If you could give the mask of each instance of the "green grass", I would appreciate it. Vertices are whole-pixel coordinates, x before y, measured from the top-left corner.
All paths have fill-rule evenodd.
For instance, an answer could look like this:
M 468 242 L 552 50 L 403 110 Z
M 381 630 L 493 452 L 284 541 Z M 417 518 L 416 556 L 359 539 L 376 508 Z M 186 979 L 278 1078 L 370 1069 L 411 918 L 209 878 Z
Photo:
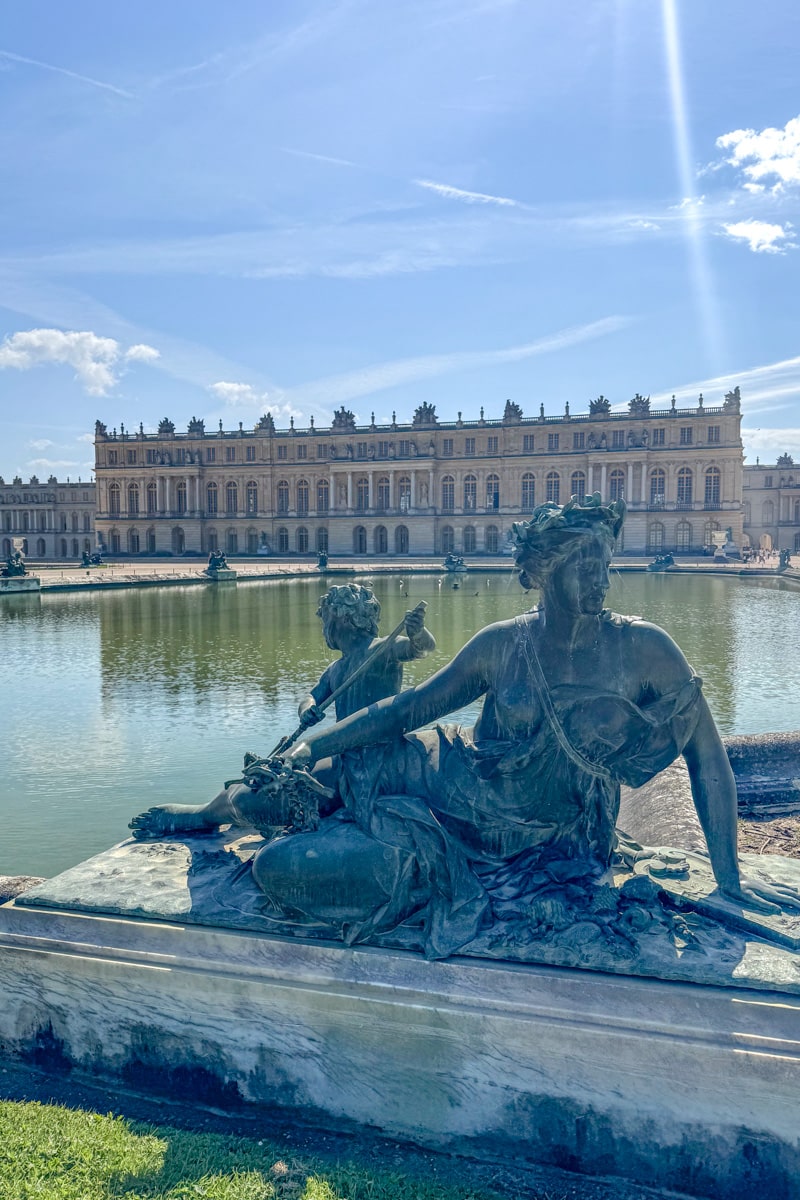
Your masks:
M 0 1199 L 5 1200 L 214 1200 L 497 1200 L 493 1193 L 441 1186 L 431 1182 L 348 1164 L 331 1167 L 313 1159 L 288 1158 L 267 1141 L 188 1132 L 164 1126 L 145 1126 L 114 1116 L 43 1104 L 0 1101 Z

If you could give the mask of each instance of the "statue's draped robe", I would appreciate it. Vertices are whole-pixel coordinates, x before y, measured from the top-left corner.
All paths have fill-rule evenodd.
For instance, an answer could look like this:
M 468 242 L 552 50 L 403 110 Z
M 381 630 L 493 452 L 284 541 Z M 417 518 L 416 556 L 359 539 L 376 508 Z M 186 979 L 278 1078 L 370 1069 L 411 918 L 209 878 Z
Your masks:
M 517 620 L 511 647 L 527 689 L 528 728 L 526 735 L 473 740 L 473 731 L 446 724 L 408 734 L 394 743 L 346 753 L 340 784 L 345 806 L 314 833 L 296 835 L 315 856 L 338 852 L 342 820 L 357 826 L 347 837 L 366 838 L 395 852 L 381 857 L 381 870 L 387 874 L 378 893 L 365 886 L 363 914 L 339 930 L 347 943 L 365 942 L 411 920 L 419 931 L 419 940 L 426 955 L 435 959 L 453 954 L 505 912 L 521 908 L 553 883 L 596 877 L 608 866 L 614 846 L 620 782 L 639 787 L 677 758 L 691 736 L 698 718 L 701 681 L 693 674 L 679 690 L 638 705 L 617 694 L 583 685 L 546 687 L 534 652 L 530 625 Z M 317 923 L 325 921 L 311 890 L 304 902 L 293 887 L 292 912 L 304 911 Z M 274 912 L 281 909 L 280 880 L 267 891 Z M 349 869 L 346 859 L 337 865 L 344 876 Z M 496 729 L 502 723 L 484 710 Z

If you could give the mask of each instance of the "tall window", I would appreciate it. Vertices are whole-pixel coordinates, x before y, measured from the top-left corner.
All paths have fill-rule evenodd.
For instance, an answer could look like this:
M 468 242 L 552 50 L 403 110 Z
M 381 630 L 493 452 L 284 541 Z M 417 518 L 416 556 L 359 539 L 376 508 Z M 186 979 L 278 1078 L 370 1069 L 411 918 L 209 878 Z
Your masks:
M 238 510 L 238 487 L 237 483 L 233 481 L 229 481 L 226 486 L 226 512 L 230 514 L 236 514 Z
M 548 433 L 548 451 L 559 451 L 559 433 Z
M 319 553 L 328 553 L 328 543 L 329 545 L 328 529 L 325 527 L 318 527 L 316 531 L 316 548 Z
M 329 510 L 329 484 L 328 480 L 318 480 L 316 487 L 316 503 L 317 511 L 321 513 L 327 513 Z
M 658 553 L 663 551 L 665 531 L 662 522 L 652 522 L 649 526 L 647 532 L 647 549 L 648 553 Z
M 409 512 L 411 505 L 411 481 L 409 476 L 401 476 L 397 483 L 398 502 L 398 506 L 401 512 Z
M 658 468 L 651 472 L 650 476 L 649 497 L 649 504 L 654 507 L 663 507 L 666 495 L 666 479 L 665 470 Z
M 183 514 L 187 512 L 187 486 L 186 481 L 182 480 L 178 482 L 176 489 L 176 504 L 178 513 Z M 138 495 L 137 497 L 137 505 L 138 503 Z
M 719 467 L 709 467 L 705 473 L 705 488 L 704 497 L 706 505 L 719 505 L 721 492 L 721 473 Z
M 465 437 L 464 452 L 465 456 L 475 456 L 476 450 L 476 441 L 475 437 Z
M 140 540 L 138 532 L 136 529 L 131 529 L 128 534 L 128 550 L 130 554 L 138 554 L 140 551 Z
M 500 488 L 499 476 L 493 473 L 487 476 L 486 481 L 486 508 L 492 510 L 496 510 L 499 508 Z
M 307 553 L 309 541 L 308 530 L 305 526 L 300 526 L 296 532 L 296 544 L 297 552 L 301 554 Z
M 121 492 L 119 484 L 113 482 L 109 488 L 109 511 L 110 515 L 115 516 L 119 515 L 121 511 L 121 505 L 120 498 Z
M 382 477 L 378 479 L 377 488 L 377 508 L 382 511 L 387 511 L 390 506 L 390 483 L 388 477 Z
M 693 478 L 691 469 L 685 467 L 678 470 L 677 483 L 677 500 L 679 504 L 691 504 L 693 492 Z
M 477 480 L 474 474 L 469 474 L 464 477 L 464 508 L 467 512 L 476 510 L 477 496 Z
M 207 512 L 211 515 L 218 513 L 218 486 L 214 481 L 207 484 Z M 149 506 L 150 496 L 150 491 L 148 488 L 148 511 L 157 511 L 154 509 L 150 510 Z
M 523 453 L 533 453 L 535 449 L 535 435 L 531 434 L 525 434 L 523 437 Z
M 546 475 L 546 502 L 560 503 L 560 477 L 558 472 L 552 471 Z
M 358 477 L 356 484 L 356 506 L 358 511 L 367 511 L 369 504 L 369 483 L 367 477 Z M 366 553 L 366 545 L 363 552 Z
M 374 550 L 376 554 L 384 554 L 388 553 L 388 536 L 386 526 L 380 525 L 375 528 L 374 535 Z
M 71 515 L 71 527 L 73 532 L 78 532 L 78 515 L 75 511 Z M 137 490 L 137 507 L 136 511 L 138 512 L 138 487 Z
M 615 469 L 610 473 L 609 482 L 609 497 L 611 501 L 620 500 L 624 498 L 625 482 L 625 476 L 623 470 L 619 469 Z
M 453 552 L 455 545 L 455 538 L 452 526 L 446 525 L 441 528 L 441 554 L 447 554 Z
M 487 439 L 487 454 L 498 454 L 498 436 L 489 436 Z
M 449 475 L 443 478 L 441 483 L 442 495 L 442 512 L 454 512 L 454 478 Z
M 486 528 L 484 537 L 485 543 L 485 549 L 487 553 L 496 554 L 499 548 L 499 531 L 496 525 L 490 525 Z
M 693 428 L 689 426 L 687 427 L 680 427 L 680 445 L 690 445 L 693 441 Z
M 470 554 L 475 552 L 476 548 L 476 531 L 474 526 L 465 526 L 463 532 L 463 550 L 465 554 Z
M 281 554 L 287 554 L 289 550 L 289 535 L 287 527 L 279 527 L 277 536 L 278 544 L 278 552 Z
M 401 525 L 395 529 L 395 553 L 400 554 L 407 554 L 409 551 L 409 536 L 408 527 Z
M 452 457 L 454 449 L 454 438 L 443 438 L 442 443 L 442 456 Z
M 279 514 L 286 514 L 289 510 L 289 485 L 287 481 L 282 480 L 277 483 L 277 510 Z
M 90 514 L 84 512 L 83 517 L 83 532 L 90 532 L 91 528 L 91 521 Z
M 302 479 L 297 482 L 296 488 L 297 496 L 297 511 L 298 515 L 307 515 L 309 511 L 309 485 L 307 480 Z
M 249 481 L 246 485 L 246 512 L 250 515 L 255 515 L 258 510 L 258 489 L 255 481 Z
M 355 526 L 353 533 L 353 549 L 355 554 L 365 554 L 367 550 L 367 536 L 366 529 L 362 526 Z
M 571 494 L 577 497 L 580 502 L 584 501 L 586 493 L 586 477 L 584 471 L 576 471 L 571 475 L 570 488 Z
M 583 431 L 573 433 L 573 450 L 583 450 L 585 445 L 585 435 Z
M 687 552 L 691 549 L 692 541 L 692 525 L 687 521 L 680 521 L 676 528 L 676 547 L 678 551 Z
M 533 473 L 527 472 L 522 476 L 521 501 L 521 506 L 524 511 L 531 511 L 535 506 L 535 478 Z

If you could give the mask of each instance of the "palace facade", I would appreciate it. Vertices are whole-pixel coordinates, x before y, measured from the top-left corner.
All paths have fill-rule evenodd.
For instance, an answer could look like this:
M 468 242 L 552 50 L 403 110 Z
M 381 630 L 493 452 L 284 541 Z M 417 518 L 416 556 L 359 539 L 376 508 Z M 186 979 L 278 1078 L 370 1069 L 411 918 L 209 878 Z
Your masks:
M 79 560 L 84 550 L 90 552 L 95 549 L 95 522 L 96 488 L 94 482 L 62 482 L 51 476 L 44 484 L 34 475 L 25 485 L 19 476 L 7 485 L 0 476 L 0 555 L 5 561 L 17 545 L 26 558 L 35 560 L 72 559 Z
M 752 466 L 745 466 L 743 472 L 743 504 L 745 529 L 752 546 L 768 550 L 787 549 L 794 554 L 800 554 L 800 467 L 789 454 L 782 454 L 774 465 L 756 463 Z
M 269 413 L 253 429 L 209 430 L 195 417 L 183 433 L 165 418 L 156 432 L 112 430 L 96 422 L 97 536 L 111 554 L 255 553 L 361 555 L 497 554 L 508 540 L 513 522 L 528 517 L 535 505 L 599 491 L 605 500 L 625 498 L 628 508 L 622 553 L 700 552 L 715 530 L 730 528 L 737 544 L 743 538 L 741 409 L 738 387 L 717 406 L 706 406 L 702 394 L 693 408 L 651 408 L 648 398 L 638 395 L 619 413 L 602 396 L 591 403 L 587 413 L 550 416 L 528 417 L 510 400 L 501 419 L 439 421 L 431 404 L 418 407 L 410 424 L 356 426 L 354 415 L 341 407 L 329 428 L 277 429 Z

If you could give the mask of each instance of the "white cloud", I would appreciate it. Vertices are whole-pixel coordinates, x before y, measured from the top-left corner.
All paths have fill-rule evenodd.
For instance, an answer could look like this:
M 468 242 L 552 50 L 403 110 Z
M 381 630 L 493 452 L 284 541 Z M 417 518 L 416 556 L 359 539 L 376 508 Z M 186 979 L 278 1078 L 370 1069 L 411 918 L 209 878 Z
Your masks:
M 761 411 L 767 411 L 767 405 L 776 400 L 796 400 L 800 393 L 800 355 L 793 358 L 733 373 L 693 381 L 652 395 L 651 400 L 653 407 L 660 407 L 670 402 L 671 395 L 675 394 L 678 406 L 683 407 L 696 404 L 698 395 L 702 391 L 707 405 L 719 405 L 722 401 L 724 394 L 738 386 L 741 390 L 743 410 L 747 413 L 757 407 Z
M 94 443 L 95 437 L 94 433 L 88 432 L 78 436 L 75 441 L 82 442 L 92 444 Z
M 768 428 L 749 428 L 742 426 L 742 438 L 746 447 L 748 464 L 752 465 L 757 455 L 763 463 L 774 463 L 781 454 L 788 453 L 800 464 L 800 427 Z
M 752 219 L 722 225 L 726 235 L 733 240 L 746 242 L 750 250 L 757 253 L 783 254 L 788 249 L 795 248 L 794 237 L 789 222 L 785 225 Z
M 260 391 L 251 384 L 229 381 L 219 381 L 209 385 L 208 390 L 228 408 L 240 409 L 259 414 L 269 412 L 275 417 L 301 416 L 300 412 L 287 403 L 283 401 L 284 393 L 278 389 Z
M 438 183 L 428 180 L 416 179 L 412 181 L 419 187 L 432 191 L 445 198 L 454 199 L 473 204 L 490 204 L 508 207 L 523 207 L 519 201 L 509 198 L 465 190 L 448 185 Z
M 116 339 L 101 336 L 89 331 L 64 331 L 56 329 L 34 329 L 8 335 L 0 345 L 0 368 L 26 370 L 43 365 L 67 365 L 74 369 L 76 378 L 90 395 L 104 396 L 117 384 L 123 363 L 129 357 L 134 361 L 150 361 L 158 357 L 158 351 L 146 345 L 135 345 L 126 352 Z
M 788 120 L 783 129 L 768 127 L 759 132 L 752 129 L 739 129 L 718 137 L 715 144 L 721 149 L 729 152 L 726 162 L 742 171 L 749 183 L 758 184 L 773 179 L 775 188 L 780 189 L 787 185 L 800 183 L 800 116 Z
M 60 468 L 74 468 L 82 465 L 74 460 L 53 460 L 45 458 L 36 458 L 28 461 L 27 465 L 32 468 L 41 469 L 54 470 Z
M 629 221 L 628 226 L 631 229 L 646 231 L 660 231 L 661 227 L 658 223 L 644 219 L 637 218 Z
M 51 446 L 55 445 L 51 440 L 42 438 L 44 439 L 39 439 L 31 440 L 28 444 L 31 449 L 38 450 L 44 450 Z

